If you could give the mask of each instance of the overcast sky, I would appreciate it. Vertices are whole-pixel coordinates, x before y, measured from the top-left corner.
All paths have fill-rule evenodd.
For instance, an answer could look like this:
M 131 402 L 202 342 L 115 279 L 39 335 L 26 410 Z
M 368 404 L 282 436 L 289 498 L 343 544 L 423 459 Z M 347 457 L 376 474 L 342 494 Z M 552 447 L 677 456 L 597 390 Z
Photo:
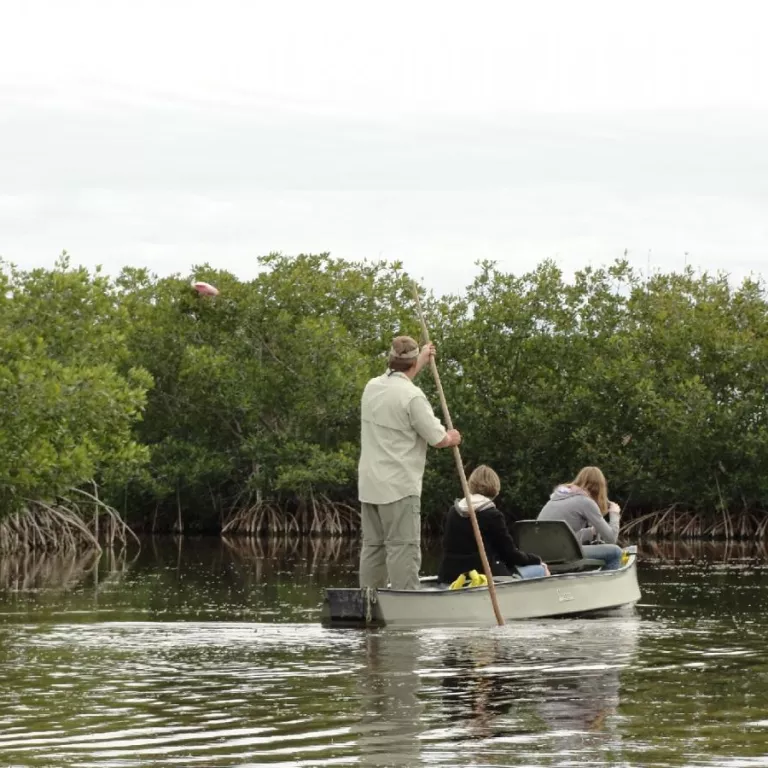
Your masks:
M 436 291 L 460 291 L 476 275 L 475 261 L 490 257 L 512 272 L 530 269 L 544 258 L 554 258 L 567 270 L 610 262 L 627 250 L 638 268 L 681 269 L 685 263 L 735 276 L 768 273 L 768 14 L 759 2 L 496 2 L 390 2 L 168 0 L 0 0 L 0 256 L 21 266 L 50 265 L 63 248 L 80 264 L 103 264 L 110 272 L 132 263 L 166 274 L 206 261 L 246 278 L 255 274 L 258 254 L 326 251 L 349 259 L 398 259 Z

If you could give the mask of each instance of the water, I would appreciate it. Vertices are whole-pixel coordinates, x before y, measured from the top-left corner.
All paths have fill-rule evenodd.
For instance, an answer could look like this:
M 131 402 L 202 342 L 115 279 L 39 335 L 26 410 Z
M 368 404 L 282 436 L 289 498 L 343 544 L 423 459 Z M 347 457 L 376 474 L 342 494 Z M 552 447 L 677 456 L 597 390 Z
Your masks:
M 764 549 L 744 547 L 643 547 L 640 577 L 644 600 L 635 611 L 608 619 L 531 621 L 500 628 L 359 631 L 322 629 L 317 622 L 323 585 L 354 584 L 355 543 L 336 542 L 266 550 L 208 540 L 176 542 L 146 542 L 137 558 L 1 560 L 0 571 L 0 766 L 130 767 L 135 766 L 571 766 L 768 766 L 768 666 L 765 638 L 768 627 L 768 560 Z

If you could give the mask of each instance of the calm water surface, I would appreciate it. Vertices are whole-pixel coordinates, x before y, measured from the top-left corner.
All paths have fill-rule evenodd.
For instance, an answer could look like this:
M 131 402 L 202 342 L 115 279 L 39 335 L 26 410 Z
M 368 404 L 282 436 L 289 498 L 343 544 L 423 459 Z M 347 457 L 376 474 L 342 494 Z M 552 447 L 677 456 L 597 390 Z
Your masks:
M 763 547 L 643 546 L 640 576 L 644 599 L 633 612 L 607 619 L 535 621 L 479 630 L 327 630 L 317 624 L 323 586 L 355 584 L 356 544 L 341 542 L 264 547 L 214 540 L 154 541 L 125 558 L 1 560 L 0 565 L 0 766 L 130 767 L 137 766 L 573 766 L 768 766 L 768 557 Z M 435 553 L 424 564 L 434 569 Z

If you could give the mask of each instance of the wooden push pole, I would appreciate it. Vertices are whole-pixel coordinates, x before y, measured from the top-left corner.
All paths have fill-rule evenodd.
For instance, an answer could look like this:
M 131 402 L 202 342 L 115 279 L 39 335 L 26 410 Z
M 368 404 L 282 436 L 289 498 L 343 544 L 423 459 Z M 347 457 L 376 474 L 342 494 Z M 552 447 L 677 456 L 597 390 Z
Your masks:
M 506 624 L 499 607 L 494 583 L 474 508 L 472 503 L 465 472 L 458 446 L 453 446 L 453 453 L 463 493 L 467 503 L 468 512 L 481 559 L 483 570 L 487 580 L 489 594 L 495 616 L 499 626 Z M 430 356 L 430 365 L 441 404 L 444 419 L 447 429 L 452 430 L 453 426 L 445 396 L 434 356 Z M 424 338 L 424 343 L 430 343 L 429 332 L 422 310 L 417 287 L 415 281 L 413 287 L 414 295 Z

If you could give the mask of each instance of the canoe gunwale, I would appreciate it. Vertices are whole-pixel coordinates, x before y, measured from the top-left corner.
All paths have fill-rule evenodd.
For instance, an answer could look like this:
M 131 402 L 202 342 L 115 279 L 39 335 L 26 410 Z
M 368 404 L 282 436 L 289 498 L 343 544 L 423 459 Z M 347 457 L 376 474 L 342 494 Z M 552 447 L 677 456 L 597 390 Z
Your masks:
M 516 578 L 507 580 L 493 579 L 496 590 L 505 590 L 512 587 L 527 586 L 541 582 L 553 583 L 562 579 L 570 580 L 575 579 L 599 578 L 603 580 L 620 577 L 636 566 L 636 556 L 632 555 L 626 565 L 614 570 L 595 570 L 589 571 L 567 572 L 526 579 Z M 412 597 L 446 595 L 455 596 L 459 594 L 472 594 L 488 590 L 488 586 L 478 586 L 451 590 L 446 587 L 442 588 L 409 590 L 397 590 L 389 588 L 380 588 L 376 590 L 377 594 L 387 594 Z M 427 579 L 422 579 L 422 583 L 427 580 L 436 577 L 427 577 Z

